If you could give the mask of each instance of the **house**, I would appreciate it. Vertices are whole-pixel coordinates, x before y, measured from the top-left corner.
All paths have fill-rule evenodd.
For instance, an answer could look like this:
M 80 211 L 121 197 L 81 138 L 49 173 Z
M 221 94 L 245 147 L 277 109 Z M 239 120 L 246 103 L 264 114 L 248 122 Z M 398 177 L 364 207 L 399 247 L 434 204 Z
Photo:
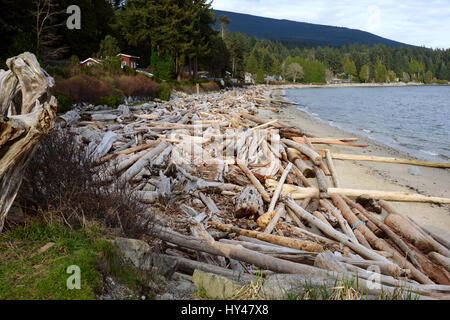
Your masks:
M 124 68 L 124 66 L 127 66 L 135 70 L 136 70 L 138 65 L 137 60 L 141 58 L 140 57 L 129 55 L 120 53 L 117 55 L 120 59 L 121 63 L 121 67 Z
M 80 62 L 81 67 L 86 67 L 90 66 L 94 64 L 100 64 L 100 61 L 92 58 L 90 57 L 85 60 Z
M 245 74 L 245 78 L 244 80 L 246 84 L 255 84 L 255 80 L 253 78 L 252 74 L 247 72 Z

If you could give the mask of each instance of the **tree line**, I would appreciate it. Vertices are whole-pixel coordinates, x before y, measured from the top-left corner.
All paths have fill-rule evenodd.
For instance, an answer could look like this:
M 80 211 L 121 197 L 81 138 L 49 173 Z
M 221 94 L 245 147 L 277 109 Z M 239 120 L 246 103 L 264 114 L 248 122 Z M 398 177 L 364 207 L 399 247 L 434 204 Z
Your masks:
M 6 59 L 24 51 L 34 52 L 44 64 L 59 64 L 65 61 L 83 60 L 89 57 L 107 58 L 121 52 L 140 56 L 139 67 L 151 67 L 158 79 L 199 78 L 199 71 L 208 71 L 211 77 L 223 77 L 229 72 L 232 77 L 243 79 L 246 72 L 252 73 L 262 82 L 265 75 L 281 75 L 290 81 L 313 82 L 325 82 L 337 77 L 364 82 L 379 82 L 399 80 L 430 82 L 434 79 L 450 80 L 450 49 L 430 49 L 422 47 L 389 47 L 382 45 L 369 46 L 356 44 L 337 47 L 323 47 L 293 42 L 258 39 L 239 33 L 227 33 L 227 26 L 234 22 L 224 16 L 215 17 L 210 3 L 206 0 L 0 0 L 4 13 L 0 18 L 1 44 L 0 62 L 3 69 Z M 68 30 L 64 23 L 68 16 L 65 10 L 69 5 L 78 5 L 82 11 L 81 30 Z

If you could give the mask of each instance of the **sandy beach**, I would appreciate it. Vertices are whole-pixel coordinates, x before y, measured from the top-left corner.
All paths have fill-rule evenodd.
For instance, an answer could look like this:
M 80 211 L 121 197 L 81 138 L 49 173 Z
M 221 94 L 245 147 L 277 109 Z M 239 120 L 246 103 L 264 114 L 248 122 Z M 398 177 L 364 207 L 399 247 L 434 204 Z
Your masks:
M 423 167 L 417 167 L 422 175 L 417 176 L 409 173 L 410 165 L 361 161 L 341 160 L 334 160 L 342 188 L 368 189 L 390 191 L 398 191 L 419 193 L 423 195 L 450 198 L 450 169 Z M 342 153 L 349 153 L 379 156 L 412 158 L 408 155 L 363 137 L 346 132 L 312 118 L 306 113 L 293 106 L 281 107 L 279 113 L 268 110 L 260 109 L 259 116 L 269 119 L 279 119 L 281 122 L 295 126 L 316 137 L 333 137 L 337 138 L 352 137 L 360 138 L 358 143 L 368 145 L 367 149 L 342 146 L 320 145 L 320 148 L 329 148 L 331 152 Z M 398 211 L 409 216 L 422 225 L 429 228 L 441 236 L 450 239 L 450 205 L 445 205 L 409 202 L 390 202 Z M 283 99 L 283 90 L 275 88 L 267 92 L 275 99 Z M 316 185 L 315 179 L 310 179 L 311 183 Z

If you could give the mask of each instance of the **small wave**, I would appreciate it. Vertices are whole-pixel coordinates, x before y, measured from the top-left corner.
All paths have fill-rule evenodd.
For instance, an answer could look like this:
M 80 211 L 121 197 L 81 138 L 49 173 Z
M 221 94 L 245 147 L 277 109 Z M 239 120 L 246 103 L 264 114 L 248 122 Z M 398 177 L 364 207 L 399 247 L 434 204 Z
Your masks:
M 419 149 L 420 152 L 433 156 L 437 156 L 440 154 L 433 152 L 421 149 Z
M 363 131 L 369 134 L 373 132 L 372 130 L 364 129 L 362 129 Z

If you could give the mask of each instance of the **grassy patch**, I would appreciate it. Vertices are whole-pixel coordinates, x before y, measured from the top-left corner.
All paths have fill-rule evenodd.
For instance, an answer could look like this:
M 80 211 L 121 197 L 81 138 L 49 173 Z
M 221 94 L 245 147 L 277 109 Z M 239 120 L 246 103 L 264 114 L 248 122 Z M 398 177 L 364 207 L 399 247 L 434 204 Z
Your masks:
M 13 230 L 7 231 L 0 235 L 0 299 L 95 299 L 95 294 L 100 288 L 100 274 L 97 267 L 98 263 L 98 254 L 95 248 L 101 232 L 98 228 L 92 227 L 88 230 L 72 231 L 68 228 L 55 223 L 48 224 L 38 223 L 34 223 L 25 227 L 19 227 Z M 67 290 L 67 279 L 72 275 L 65 272 L 70 265 L 78 265 L 81 272 L 81 289 Z M 39 254 L 39 249 L 50 243 L 55 243 L 47 250 Z

